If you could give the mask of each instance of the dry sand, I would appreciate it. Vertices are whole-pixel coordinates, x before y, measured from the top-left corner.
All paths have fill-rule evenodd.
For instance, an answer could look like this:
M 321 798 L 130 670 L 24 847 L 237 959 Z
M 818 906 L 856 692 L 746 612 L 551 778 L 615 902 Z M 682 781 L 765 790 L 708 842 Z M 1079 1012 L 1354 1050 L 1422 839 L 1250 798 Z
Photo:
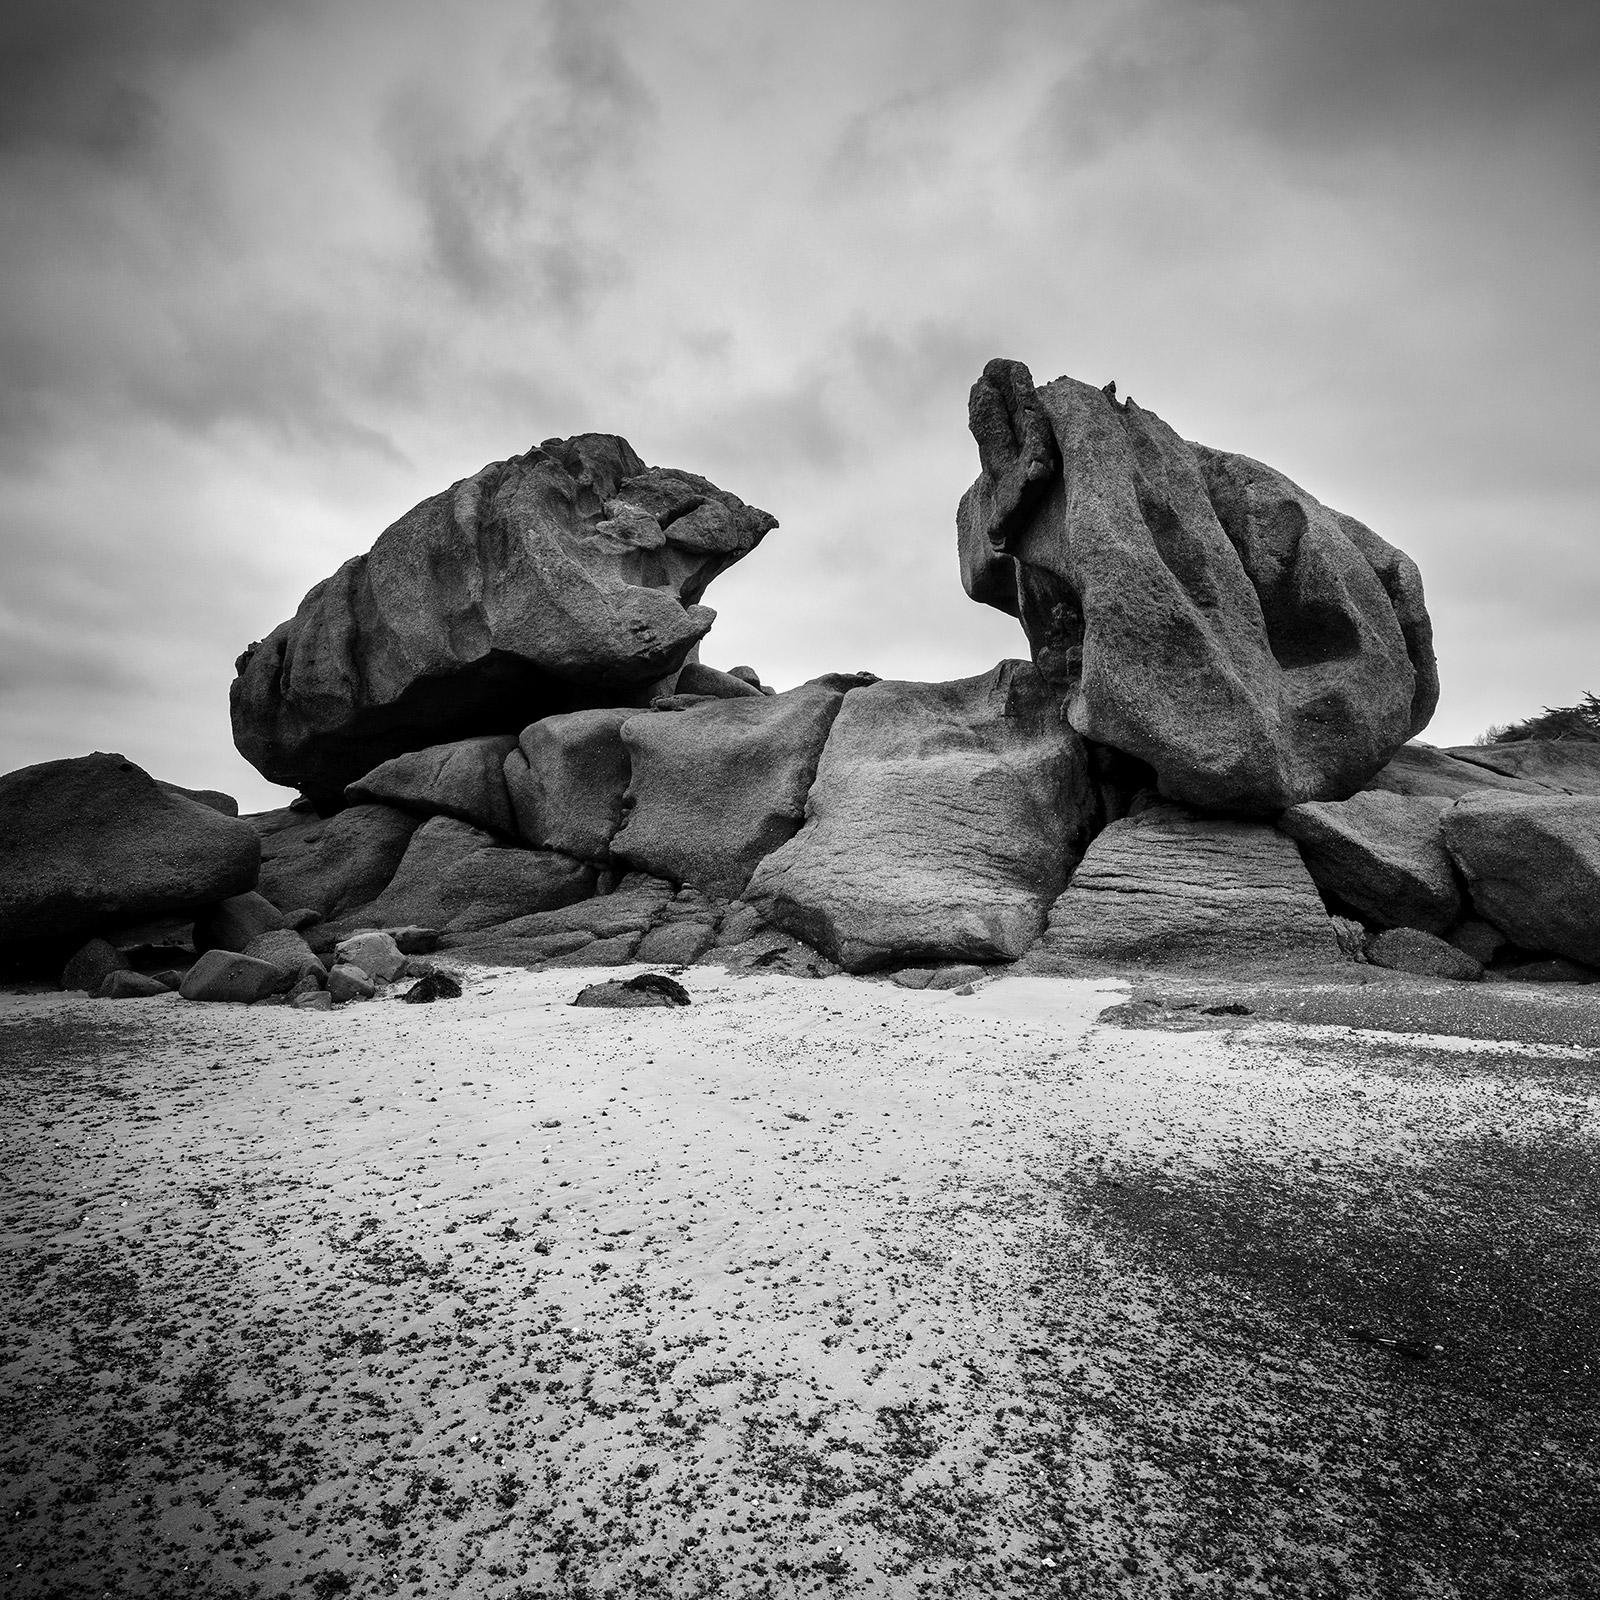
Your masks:
M 1590 1044 L 1522 1044 L 1170 1011 L 1121 983 L 1006 977 L 965 995 L 693 969 L 688 1010 L 593 1011 L 567 1005 L 592 972 L 472 972 L 464 999 L 416 1008 L 386 1001 L 325 1014 L 32 994 L 0 997 L 3 1114 L 0 1595 L 360 1595 L 1573 1596 L 1600 1594 L 1599 1053 Z M 1412 1357 L 1350 1331 L 1411 1341 Z

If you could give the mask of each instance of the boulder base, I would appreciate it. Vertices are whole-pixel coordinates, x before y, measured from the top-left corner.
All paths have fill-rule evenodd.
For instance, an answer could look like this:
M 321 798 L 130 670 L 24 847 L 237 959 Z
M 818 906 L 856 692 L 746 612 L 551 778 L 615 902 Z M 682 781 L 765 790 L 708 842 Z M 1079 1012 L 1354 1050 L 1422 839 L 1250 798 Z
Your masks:
M 504 766 L 507 755 L 518 744 L 514 735 L 491 735 L 434 746 L 402 755 L 380 765 L 345 788 L 345 798 L 351 802 L 383 804 L 424 816 L 441 815 L 458 819 L 508 838 L 515 835 L 516 825 L 506 787 Z
M 531 847 L 558 851 L 581 860 L 607 861 L 611 841 L 619 826 L 630 773 L 628 750 L 621 739 L 621 727 L 639 711 L 606 707 L 547 718 L 524 729 L 504 764 L 504 775 L 519 835 Z
M 280 821 L 286 813 L 270 813 L 249 820 L 263 830 L 260 891 L 280 910 L 308 908 L 329 919 L 376 898 L 393 878 L 421 819 L 390 806 L 355 805 L 326 820 L 309 813 L 290 813 L 287 824 Z
M 1265 970 L 1326 965 L 1342 960 L 1331 920 L 1294 844 L 1275 829 L 1261 824 L 1200 818 L 1178 807 L 1161 805 L 1111 824 L 1096 837 L 1050 914 L 1048 931 L 1029 960 L 1036 965 L 1226 967 Z
M 1036 671 L 1026 663 L 1005 662 L 986 675 L 942 684 L 879 682 L 846 695 L 823 750 L 800 832 L 760 863 L 744 896 L 767 920 L 856 971 L 918 963 L 1015 960 L 1038 937 L 1047 911 L 1086 835 L 1090 810 L 1086 756 Z
M 270 962 L 234 952 L 211 950 L 203 954 L 185 976 L 177 992 L 188 1001 L 250 1003 L 284 992 L 294 982 L 294 974 Z

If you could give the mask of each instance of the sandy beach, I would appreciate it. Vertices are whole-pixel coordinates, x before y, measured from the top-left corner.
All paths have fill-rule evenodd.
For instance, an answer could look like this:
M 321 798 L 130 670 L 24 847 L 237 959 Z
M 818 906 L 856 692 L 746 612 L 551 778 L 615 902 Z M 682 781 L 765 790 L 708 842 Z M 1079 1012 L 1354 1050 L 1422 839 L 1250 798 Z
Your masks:
M 1600 1360 L 1596 1353 L 1600 1050 L 1583 1043 L 1467 1038 L 1205 1011 L 1123 983 L 1007 976 L 963 994 L 691 969 L 687 1010 L 584 1011 L 568 1003 L 598 972 L 477 970 L 460 1001 L 411 1007 L 390 1000 L 323 1013 L 151 1000 L 112 1005 L 44 991 L 0 997 L 3 1117 L 2 1592 L 9 1596 L 341 1595 L 1572 1596 L 1591 1594 L 1600 1559 Z

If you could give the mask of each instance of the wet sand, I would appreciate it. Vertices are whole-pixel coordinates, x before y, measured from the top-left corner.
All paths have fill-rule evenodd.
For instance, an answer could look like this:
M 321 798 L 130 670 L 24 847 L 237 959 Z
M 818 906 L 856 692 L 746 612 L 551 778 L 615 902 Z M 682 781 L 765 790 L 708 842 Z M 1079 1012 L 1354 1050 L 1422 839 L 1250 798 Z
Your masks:
M 412 1008 L 389 1000 L 327 1014 L 41 994 L 0 996 L 4 1148 L 0 1198 L 0 1593 L 11 1595 L 1581 1596 L 1600 1569 L 1600 1052 L 1590 1043 L 1495 1037 L 1492 995 L 1469 1040 L 1440 1029 L 1375 1030 L 1324 992 L 1315 1015 L 1194 1017 L 1130 984 L 1007 976 L 967 995 L 691 969 L 688 1010 L 575 1011 L 566 1002 L 597 973 L 472 971 L 462 1000 Z

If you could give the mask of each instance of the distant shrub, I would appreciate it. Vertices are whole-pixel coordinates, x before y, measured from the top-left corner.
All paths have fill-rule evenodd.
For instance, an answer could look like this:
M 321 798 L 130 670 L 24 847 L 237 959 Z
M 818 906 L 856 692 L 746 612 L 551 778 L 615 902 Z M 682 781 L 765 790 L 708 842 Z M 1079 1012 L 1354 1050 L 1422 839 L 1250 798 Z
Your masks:
M 1541 714 L 1517 723 L 1491 726 L 1474 741 L 1479 745 L 1532 740 L 1572 740 L 1600 742 L 1600 699 L 1592 693 L 1586 693 L 1579 705 L 1563 708 L 1545 708 Z

